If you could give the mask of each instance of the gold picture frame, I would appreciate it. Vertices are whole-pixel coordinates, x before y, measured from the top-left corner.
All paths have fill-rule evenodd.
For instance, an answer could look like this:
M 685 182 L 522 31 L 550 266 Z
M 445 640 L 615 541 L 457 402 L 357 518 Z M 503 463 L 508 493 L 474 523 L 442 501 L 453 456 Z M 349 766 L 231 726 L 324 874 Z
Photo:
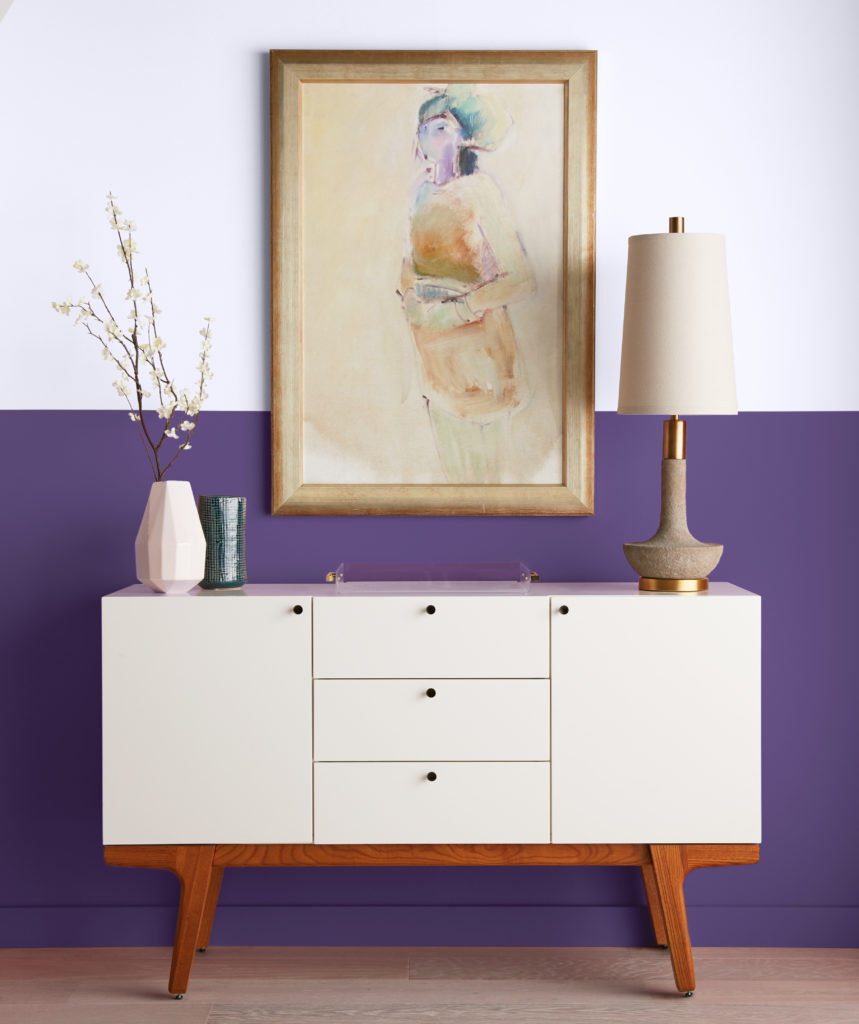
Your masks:
M 272 514 L 295 515 L 593 515 L 594 435 L 594 236 L 596 53 L 591 51 L 273 51 L 270 55 L 271 120 Z M 469 306 L 469 295 L 422 301 L 428 290 L 398 290 L 390 272 L 395 260 L 408 264 L 390 245 L 402 200 L 399 189 L 413 159 L 416 190 L 424 188 L 418 173 L 442 177 L 418 137 L 419 110 L 411 102 L 414 94 L 440 132 L 452 125 L 459 143 L 488 151 L 485 106 L 499 94 L 523 112 L 509 136 L 520 139 L 519 153 L 509 145 L 486 157 L 506 166 L 514 201 L 520 196 L 533 243 L 545 249 L 532 276 L 544 290 L 509 314 L 505 305 L 491 311 L 494 318 L 518 315 L 558 329 L 531 330 L 527 340 L 542 361 L 536 374 L 505 378 L 505 386 L 485 384 L 500 407 L 499 393 L 516 395 L 492 422 L 443 409 L 446 393 L 426 385 L 426 321 L 458 312 L 468 331 L 490 321 L 487 311 Z M 493 453 L 506 453 L 535 470 L 510 469 L 455 440 L 442 452 L 437 423 L 474 434 L 482 445 L 495 432 Z M 399 360 L 394 351 L 408 335 L 419 381 L 400 408 L 390 395 Z M 462 127 L 465 103 L 482 103 L 480 129 Z M 441 464 L 427 457 L 430 421 Z M 497 440 L 512 424 L 522 434 L 516 444 Z M 451 465 L 451 455 L 480 463 L 477 470 Z M 396 416 L 386 422 L 378 398 L 383 393 Z M 346 449 L 356 437 L 364 447 L 356 454 Z M 481 174 L 460 185 L 475 190 Z M 549 213 L 534 216 L 540 202 Z

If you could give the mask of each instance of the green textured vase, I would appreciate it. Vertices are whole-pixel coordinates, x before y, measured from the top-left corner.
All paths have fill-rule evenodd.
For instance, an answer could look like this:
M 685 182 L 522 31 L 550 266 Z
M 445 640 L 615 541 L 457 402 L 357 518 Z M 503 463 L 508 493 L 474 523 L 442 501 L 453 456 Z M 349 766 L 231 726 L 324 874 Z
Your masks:
M 198 500 L 198 511 L 206 543 L 205 574 L 199 586 L 205 589 L 239 589 L 247 580 L 245 549 L 246 497 L 219 495 L 199 495 Z

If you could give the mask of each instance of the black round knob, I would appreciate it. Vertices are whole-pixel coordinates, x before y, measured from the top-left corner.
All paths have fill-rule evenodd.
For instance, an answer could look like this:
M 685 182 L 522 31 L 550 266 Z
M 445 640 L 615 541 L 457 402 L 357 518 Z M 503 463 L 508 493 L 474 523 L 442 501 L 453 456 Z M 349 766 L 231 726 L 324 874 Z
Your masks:
M 559 609 L 560 614 L 565 615 L 569 614 L 569 607 L 566 605 L 561 605 Z
M 432 615 L 436 613 L 436 607 L 431 604 L 427 606 L 426 611 L 427 614 Z
M 431 687 L 426 690 L 426 696 L 429 698 L 434 698 L 436 695 L 436 691 L 435 689 Z
M 299 615 L 303 613 L 303 607 L 299 604 L 294 606 L 293 611 L 295 614 Z
M 433 771 L 429 771 L 426 776 L 428 781 L 433 782 L 437 780 L 437 774 Z

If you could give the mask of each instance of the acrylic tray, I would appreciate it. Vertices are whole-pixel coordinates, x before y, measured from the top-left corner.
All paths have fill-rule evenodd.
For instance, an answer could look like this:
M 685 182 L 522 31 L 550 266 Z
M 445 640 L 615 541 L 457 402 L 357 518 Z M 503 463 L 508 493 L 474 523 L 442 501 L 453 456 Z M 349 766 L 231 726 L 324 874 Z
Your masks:
M 334 582 L 338 593 L 414 593 L 431 592 L 490 593 L 518 593 L 527 592 L 533 579 L 539 578 L 522 562 L 505 562 L 443 563 L 370 563 L 348 562 L 341 563 L 334 572 L 329 574 L 328 580 Z

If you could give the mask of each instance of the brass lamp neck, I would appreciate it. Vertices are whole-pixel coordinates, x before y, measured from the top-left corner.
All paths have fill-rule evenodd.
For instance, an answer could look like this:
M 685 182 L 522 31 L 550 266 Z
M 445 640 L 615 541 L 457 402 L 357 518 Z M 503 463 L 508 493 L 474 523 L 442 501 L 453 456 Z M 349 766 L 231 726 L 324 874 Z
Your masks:
M 669 459 L 686 460 L 686 421 L 675 416 L 663 422 L 663 459 Z

